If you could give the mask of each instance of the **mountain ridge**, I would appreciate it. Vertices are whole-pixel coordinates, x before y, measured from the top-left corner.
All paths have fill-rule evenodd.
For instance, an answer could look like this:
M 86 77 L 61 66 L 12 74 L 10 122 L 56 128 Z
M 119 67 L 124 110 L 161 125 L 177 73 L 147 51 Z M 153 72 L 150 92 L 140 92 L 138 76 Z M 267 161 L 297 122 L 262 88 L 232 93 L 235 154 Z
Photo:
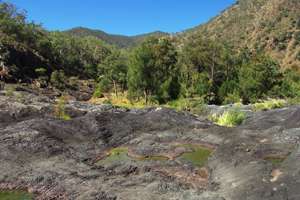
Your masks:
M 104 41 L 105 42 L 111 45 L 114 45 L 121 48 L 125 48 L 132 47 L 136 45 L 141 41 L 147 37 L 152 36 L 166 36 L 170 34 L 165 32 L 160 31 L 156 31 L 132 36 L 128 36 L 119 34 L 111 34 L 101 30 L 96 29 L 92 29 L 84 27 L 74 27 L 74 28 L 64 31 L 65 32 L 75 36 L 93 36 Z
M 246 47 L 251 49 L 264 51 L 279 62 L 285 68 L 289 67 L 300 66 L 300 1 L 296 0 L 240 0 L 224 11 L 219 15 L 213 18 L 208 22 L 202 25 L 198 26 L 186 31 L 183 37 L 188 37 L 197 35 L 201 35 L 210 39 L 225 41 L 230 43 L 238 49 Z
M 219 40 L 230 44 L 237 49 L 247 48 L 255 50 L 262 50 L 278 61 L 284 68 L 287 68 L 300 66 L 300 0 L 239 0 L 225 9 L 207 22 L 181 32 L 174 34 L 177 39 L 182 43 L 192 37 L 199 36 L 215 40 Z M 149 36 L 174 36 L 172 34 L 159 31 L 133 36 L 128 36 L 116 34 L 110 34 L 100 30 L 95 30 L 82 27 L 76 27 L 64 32 L 77 36 L 93 36 L 104 41 L 109 44 L 122 48 L 129 48 L 135 46 Z

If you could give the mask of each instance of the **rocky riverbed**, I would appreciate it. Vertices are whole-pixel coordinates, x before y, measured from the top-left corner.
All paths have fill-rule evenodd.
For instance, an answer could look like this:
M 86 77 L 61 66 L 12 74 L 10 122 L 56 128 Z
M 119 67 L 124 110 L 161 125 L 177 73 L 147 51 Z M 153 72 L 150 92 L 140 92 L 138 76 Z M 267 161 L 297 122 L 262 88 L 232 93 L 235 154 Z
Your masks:
M 48 97 L 24 92 L 18 92 L 9 96 L 3 91 L 0 95 L 0 196 L 26 192 L 27 199 L 96 200 L 240 200 L 300 200 L 300 107 L 296 106 L 264 112 L 249 113 L 247 119 L 241 126 L 233 128 L 220 127 L 201 117 L 164 108 L 152 108 L 140 110 L 131 110 L 116 108 L 106 105 L 95 105 L 74 101 L 68 103 L 65 108 L 67 113 L 71 116 L 71 120 L 60 120 L 53 115 L 55 102 Z

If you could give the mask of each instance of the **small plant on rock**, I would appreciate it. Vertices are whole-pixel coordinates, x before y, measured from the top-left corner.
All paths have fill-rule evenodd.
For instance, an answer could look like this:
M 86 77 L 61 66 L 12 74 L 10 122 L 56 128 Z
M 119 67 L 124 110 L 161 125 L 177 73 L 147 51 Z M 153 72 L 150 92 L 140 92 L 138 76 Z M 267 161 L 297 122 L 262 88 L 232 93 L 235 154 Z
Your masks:
M 246 118 L 246 114 L 243 112 L 237 109 L 232 110 L 226 111 L 221 114 L 213 114 L 208 118 L 217 124 L 221 126 L 232 127 L 238 126 L 239 125 L 243 123 L 243 122 Z
M 65 120 L 69 120 L 72 118 L 65 112 L 66 98 L 65 96 L 61 96 L 58 100 L 58 101 L 55 107 L 55 116 L 60 119 Z
M 268 110 L 281 108 L 285 106 L 286 105 L 286 101 L 282 100 L 277 100 L 273 99 L 271 100 L 266 101 L 259 103 L 255 103 L 253 106 L 253 110 L 256 111 L 266 111 Z
M 63 90 L 66 88 L 66 82 L 65 84 L 66 78 L 64 72 L 61 70 L 57 71 L 55 71 L 51 74 L 51 78 L 50 81 L 52 85 L 58 89 Z
M 12 86 L 8 87 L 7 86 L 6 92 L 6 96 L 11 97 L 13 97 L 14 96 L 15 88 Z

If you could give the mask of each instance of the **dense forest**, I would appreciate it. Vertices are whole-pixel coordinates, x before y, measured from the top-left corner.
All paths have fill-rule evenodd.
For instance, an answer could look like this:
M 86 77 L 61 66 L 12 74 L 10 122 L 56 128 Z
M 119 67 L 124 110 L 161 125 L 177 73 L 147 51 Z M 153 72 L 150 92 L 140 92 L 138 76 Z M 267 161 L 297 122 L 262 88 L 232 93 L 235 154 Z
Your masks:
M 267 98 L 294 98 L 300 96 L 300 78 L 297 66 L 286 69 L 273 59 L 262 49 L 256 49 L 244 47 L 238 49 L 233 47 L 231 43 L 212 39 L 200 33 L 187 36 L 183 39 L 178 36 L 163 35 L 146 37 L 139 41 L 135 47 L 125 49 L 107 43 L 94 36 L 86 35 L 80 36 L 65 32 L 49 32 L 40 25 L 27 21 L 25 12 L 19 10 L 12 4 L 0 2 L 0 60 L 9 71 L 9 75 L 5 77 L 5 82 L 22 82 L 29 83 L 39 80 L 41 87 L 53 86 L 63 91 L 68 85 L 65 80 L 73 78 L 84 80 L 95 79 L 97 84 L 94 97 L 100 97 L 107 93 L 120 94 L 126 94 L 131 101 L 138 101 L 142 99 L 147 103 L 153 103 L 164 104 L 174 100 L 196 98 L 205 103 L 214 104 L 225 104 L 238 102 L 251 103 Z

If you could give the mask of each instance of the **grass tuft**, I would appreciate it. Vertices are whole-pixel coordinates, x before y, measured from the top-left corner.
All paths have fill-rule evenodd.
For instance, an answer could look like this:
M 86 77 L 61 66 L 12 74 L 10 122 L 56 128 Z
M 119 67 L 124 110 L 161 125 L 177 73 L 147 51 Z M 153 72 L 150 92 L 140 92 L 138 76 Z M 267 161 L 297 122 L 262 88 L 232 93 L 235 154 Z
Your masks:
M 286 105 L 286 101 L 282 100 L 279 100 L 274 99 L 266 101 L 259 103 L 255 103 L 253 106 L 253 110 L 256 111 L 265 111 L 275 109 L 282 108 Z
M 106 97 L 100 98 L 95 98 L 95 97 L 90 100 L 91 103 L 96 104 L 110 104 L 114 106 L 131 109 L 138 108 L 144 108 L 148 106 L 155 106 L 155 104 L 146 104 L 146 102 L 142 100 L 140 101 L 130 101 L 127 97 L 126 93 L 123 94 L 121 93 L 117 96 L 113 94 L 107 95 Z
M 214 114 L 209 117 L 210 120 L 221 126 L 230 127 L 234 127 L 239 125 L 243 123 L 243 122 L 246 118 L 246 114 L 243 112 L 237 109 L 232 110 L 226 111 L 225 112 L 219 115 L 218 114 Z
M 191 112 L 195 114 L 200 114 L 204 112 L 205 110 L 205 104 L 203 98 L 180 98 L 180 99 L 169 102 L 168 103 L 166 106 L 167 107 L 174 109 L 178 111 L 187 111 Z
M 67 99 L 65 96 L 63 96 L 59 98 L 57 104 L 55 106 L 55 113 L 54 113 L 57 118 L 64 120 L 71 120 L 71 118 L 65 111 L 65 107 Z

